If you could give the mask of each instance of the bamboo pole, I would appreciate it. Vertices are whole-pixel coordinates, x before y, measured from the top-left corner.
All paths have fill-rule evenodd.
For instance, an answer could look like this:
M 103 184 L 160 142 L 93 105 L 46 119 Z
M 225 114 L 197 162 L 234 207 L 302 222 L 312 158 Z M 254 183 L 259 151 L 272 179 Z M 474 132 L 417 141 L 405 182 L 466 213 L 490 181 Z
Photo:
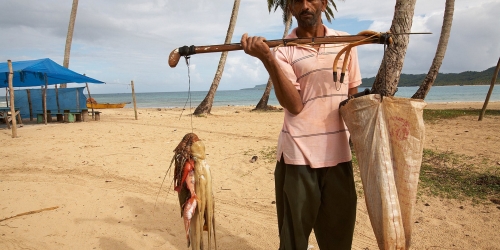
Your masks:
M 478 121 L 482 121 L 484 115 L 489 101 L 491 95 L 498 75 L 500 68 L 500 58 L 499 58 L 491 83 L 484 103 Z
M 134 83 L 132 80 L 131 83 L 132 94 L 133 100 L 134 110 L 135 116 L 135 120 L 138 120 L 138 115 L 137 113 L 136 100 L 134 87 Z
M 46 73 L 44 74 L 45 82 L 45 87 L 44 89 L 42 85 L 43 93 L 43 108 L 44 120 L 44 124 L 47 125 L 47 115 L 46 98 L 48 83 L 48 81 Z
M 14 100 L 13 78 L 13 71 L 12 64 L 11 60 L 8 60 L 8 64 L 9 72 L 8 82 L 10 94 L 10 107 L 11 111 L 12 127 L 12 138 L 16 138 L 17 136 L 17 124 L 15 107 Z M 9 122 L 7 118 L 7 123 Z
M 87 82 L 86 85 L 86 86 L 88 93 L 90 101 L 92 114 L 92 120 L 95 120 L 94 113 L 94 108 L 90 92 L 89 87 Z

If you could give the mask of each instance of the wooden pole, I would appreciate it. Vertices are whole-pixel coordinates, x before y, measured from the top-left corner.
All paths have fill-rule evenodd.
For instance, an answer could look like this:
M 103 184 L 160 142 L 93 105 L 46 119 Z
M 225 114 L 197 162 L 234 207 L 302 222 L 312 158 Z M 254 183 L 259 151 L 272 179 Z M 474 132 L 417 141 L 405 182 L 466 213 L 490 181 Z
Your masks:
M 138 115 L 137 113 L 136 100 L 134 87 L 134 83 L 132 80 L 131 83 L 132 94 L 133 100 L 134 110 L 135 116 L 135 120 L 138 120 Z
M 26 89 L 27 93 L 28 102 L 29 106 L 30 117 L 30 121 L 33 121 L 33 113 L 32 104 L 30 92 L 30 89 Z
M 485 113 L 488 103 L 494 87 L 500 68 L 500 58 L 499 58 L 494 74 L 492 78 L 491 84 L 484 103 L 478 121 L 482 121 L 482 119 Z
M 92 119 L 95 120 L 94 113 L 94 108 L 90 92 L 89 87 L 87 82 L 86 85 L 86 86 L 88 93 L 90 101 L 92 114 Z
M 47 115 L 46 98 L 48 83 L 48 81 L 46 73 L 44 74 L 45 82 L 45 88 L 41 87 L 43 88 L 43 108 L 44 120 L 44 124 L 47 125 Z
M 10 94 L 10 104 L 12 123 L 12 138 L 16 138 L 17 136 L 17 124 L 15 107 L 14 100 L 13 78 L 13 71 L 12 64 L 11 60 L 8 60 L 8 64 L 9 72 L 8 82 Z M 7 118 L 7 123 L 9 122 Z
M 80 112 L 81 112 L 80 108 L 80 104 L 79 99 L 80 98 L 78 88 L 75 88 L 76 94 L 76 98 L 77 104 L 76 102 L 77 107 L 77 111 Z
M 56 100 L 57 105 L 58 113 L 60 113 L 60 106 L 58 96 L 58 88 L 56 83 L 55 86 Z
M 330 36 L 322 37 L 302 38 L 267 40 L 264 42 L 270 47 L 275 47 L 288 44 L 308 44 L 312 43 L 319 44 L 329 44 L 348 43 L 364 41 L 376 44 L 384 44 L 385 40 L 381 38 L 388 33 L 382 33 L 371 31 L 366 31 L 365 33 L 371 32 L 371 34 L 367 34 L 343 36 Z M 204 46 L 193 46 L 189 47 L 185 46 L 175 49 L 170 53 L 168 61 L 170 67 L 175 68 L 181 56 L 195 54 L 241 50 L 243 49 L 240 43 L 233 43 L 231 44 L 208 45 Z

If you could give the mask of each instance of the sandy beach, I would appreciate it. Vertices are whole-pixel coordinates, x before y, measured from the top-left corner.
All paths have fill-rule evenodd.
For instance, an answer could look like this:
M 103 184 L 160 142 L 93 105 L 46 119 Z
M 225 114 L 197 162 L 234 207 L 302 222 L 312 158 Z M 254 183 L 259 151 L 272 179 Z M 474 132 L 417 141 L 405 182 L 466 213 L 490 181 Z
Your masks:
M 100 121 L 40 124 L 25 122 L 24 127 L 18 129 L 18 138 L 11 138 L 11 131 L 0 123 L 0 140 L 2 144 L 0 167 L 0 220 L 31 211 L 46 210 L 0 221 L 0 249 L 187 249 L 184 229 L 177 198 L 171 185 L 172 175 L 168 176 L 159 190 L 172 158 L 174 149 L 186 133 L 194 132 L 205 142 L 208 163 L 212 170 L 216 207 L 215 211 L 218 249 L 277 249 L 279 243 L 274 199 L 274 158 L 270 154 L 276 145 L 283 118 L 283 112 L 251 112 L 252 107 L 213 107 L 212 114 L 206 117 L 191 117 L 189 110 L 175 109 L 139 109 L 137 121 L 133 109 L 102 110 Z M 488 201 L 477 203 L 467 200 L 444 199 L 423 195 L 417 199 L 412 240 L 414 249 L 500 249 L 500 206 Z M 478 167 L 482 164 L 500 166 L 500 116 L 486 116 L 480 123 L 477 116 L 465 116 L 426 124 L 425 148 L 440 152 L 451 152 L 476 158 Z M 371 227 L 363 197 L 359 197 L 353 249 L 377 250 L 377 244 Z M 435 103 L 427 105 L 428 109 L 481 108 L 482 103 Z M 500 109 L 500 101 L 488 104 L 489 109 Z M 310 242 L 314 249 L 319 249 L 312 236 Z M 251 156 L 259 156 L 256 162 L 250 162 Z

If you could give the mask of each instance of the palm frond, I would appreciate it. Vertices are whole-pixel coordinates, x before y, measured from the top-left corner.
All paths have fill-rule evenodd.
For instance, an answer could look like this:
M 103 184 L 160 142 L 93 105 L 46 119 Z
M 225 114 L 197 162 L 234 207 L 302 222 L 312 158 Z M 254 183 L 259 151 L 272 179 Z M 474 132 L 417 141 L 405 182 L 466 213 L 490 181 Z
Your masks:
M 269 13 L 274 7 L 274 13 L 279 7 L 283 12 L 283 16 L 282 14 L 283 20 L 283 22 L 285 25 L 289 15 L 291 15 L 288 10 L 288 5 L 290 1 L 291 0 L 267 0 L 268 8 Z M 337 8 L 335 3 L 334 0 L 327 0 L 327 4 L 325 14 L 327 21 L 331 23 L 332 17 L 334 20 L 334 15 L 333 11 L 331 7 L 337 12 Z M 345 0 L 340 0 L 343 1 Z

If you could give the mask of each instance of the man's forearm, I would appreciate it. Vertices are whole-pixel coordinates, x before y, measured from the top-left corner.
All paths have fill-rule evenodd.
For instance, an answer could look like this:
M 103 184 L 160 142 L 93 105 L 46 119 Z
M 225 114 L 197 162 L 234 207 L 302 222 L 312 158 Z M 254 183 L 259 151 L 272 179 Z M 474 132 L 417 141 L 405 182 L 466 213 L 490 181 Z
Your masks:
M 303 107 L 302 99 L 301 99 L 299 91 L 295 87 L 291 81 L 285 76 L 275 59 L 271 55 L 271 57 L 261 59 L 272 80 L 276 96 L 281 106 L 288 110 L 292 114 L 296 115 L 302 111 Z
M 356 87 L 352 88 L 349 88 L 348 93 L 348 97 L 349 97 L 357 93 L 358 93 L 358 88 Z

